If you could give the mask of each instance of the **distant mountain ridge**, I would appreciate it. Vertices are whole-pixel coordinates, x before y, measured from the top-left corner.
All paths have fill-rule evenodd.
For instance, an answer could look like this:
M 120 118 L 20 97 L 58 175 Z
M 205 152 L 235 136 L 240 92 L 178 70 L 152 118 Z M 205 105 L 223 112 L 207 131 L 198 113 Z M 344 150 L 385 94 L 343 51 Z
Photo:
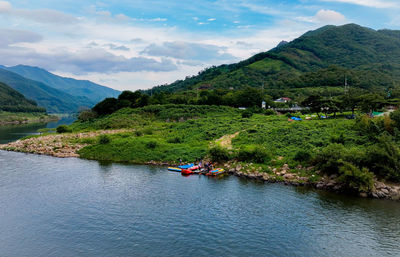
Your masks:
M 120 91 L 115 90 L 92 82 L 87 80 L 78 80 L 71 78 L 62 77 L 49 72 L 46 70 L 41 68 L 23 65 L 19 65 L 11 67 L 6 67 L 7 70 L 18 74 L 26 78 L 37 81 L 41 82 L 49 86 L 62 91 L 76 97 L 86 97 L 89 101 L 90 106 L 95 104 L 107 97 L 115 97 L 119 95 Z
M 66 78 L 55 75 L 43 69 L 35 67 L 20 65 L 12 67 L 7 67 L 0 65 L 0 81 L 6 84 L 26 97 L 37 102 L 39 106 L 44 107 L 50 113 L 71 113 L 78 112 L 80 109 L 93 107 L 96 103 L 108 97 L 114 97 L 119 95 L 119 91 L 99 85 L 89 81 L 76 80 L 71 78 Z
M 23 95 L 12 88 L 5 84 L 0 82 L 0 111 L 15 112 L 43 112 L 47 111 L 44 108 L 38 107 L 36 103 L 34 101 L 26 99 Z
M 331 25 L 322 27 L 316 30 L 307 32 L 300 37 L 290 42 L 281 44 L 270 51 L 257 54 L 248 59 L 238 63 L 214 67 L 201 71 L 198 75 L 166 85 L 153 88 L 153 93 L 164 91 L 171 92 L 195 89 L 207 84 L 215 89 L 226 89 L 231 88 L 238 89 L 248 86 L 260 88 L 263 84 L 266 89 L 277 89 L 328 86 L 343 86 L 345 74 L 351 86 L 363 88 L 387 88 L 400 83 L 400 31 L 390 30 L 375 30 L 354 24 L 348 24 L 341 26 L 335 26 Z
M 48 86 L 40 82 L 28 79 L 21 76 L 15 73 L 2 69 L 0 69 L 0 81 L 6 84 L 25 96 L 26 98 L 31 99 L 37 102 L 39 106 L 46 108 L 47 111 L 51 113 L 68 113 L 77 112 L 80 107 L 91 107 L 87 103 L 88 99 L 82 98 L 76 98 L 66 93 Z

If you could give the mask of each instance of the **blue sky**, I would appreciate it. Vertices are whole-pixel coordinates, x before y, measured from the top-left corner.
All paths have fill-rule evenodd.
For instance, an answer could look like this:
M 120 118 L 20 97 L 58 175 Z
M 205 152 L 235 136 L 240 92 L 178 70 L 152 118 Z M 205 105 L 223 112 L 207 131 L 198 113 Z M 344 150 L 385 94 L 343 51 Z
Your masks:
M 283 1 L 261 0 L 199 0 L 193 1 L 179 0 L 110 0 L 106 1 L 26 0 L 5 1 L 0 0 L 0 58 L 3 65 L 26 64 L 45 68 L 60 75 L 91 80 L 118 89 L 128 89 L 133 90 L 167 83 L 195 74 L 200 70 L 213 65 L 235 62 L 247 58 L 256 53 L 271 49 L 282 40 L 292 40 L 307 31 L 329 24 L 339 25 L 349 23 L 355 23 L 376 29 L 386 28 L 393 29 L 400 29 L 400 1 L 394 0 L 289 0 Z

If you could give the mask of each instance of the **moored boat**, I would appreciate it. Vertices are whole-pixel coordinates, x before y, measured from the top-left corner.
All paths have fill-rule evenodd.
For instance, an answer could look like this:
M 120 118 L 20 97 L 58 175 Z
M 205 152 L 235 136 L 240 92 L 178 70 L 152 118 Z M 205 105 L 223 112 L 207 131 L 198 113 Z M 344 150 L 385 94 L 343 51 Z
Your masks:
M 181 168 L 175 167 L 168 167 L 169 172 L 170 171 L 180 172 L 183 170 Z
M 211 171 L 206 174 L 208 176 L 215 176 L 225 173 L 225 170 L 221 168 L 216 168 L 218 169 L 215 169 Z

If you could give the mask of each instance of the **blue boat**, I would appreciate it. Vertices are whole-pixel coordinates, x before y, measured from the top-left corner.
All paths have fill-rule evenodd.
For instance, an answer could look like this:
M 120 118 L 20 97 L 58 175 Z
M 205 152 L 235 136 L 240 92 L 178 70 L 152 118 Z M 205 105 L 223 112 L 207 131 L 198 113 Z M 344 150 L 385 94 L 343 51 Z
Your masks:
M 178 166 L 178 168 L 183 169 L 188 169 L 194 166 L 194 163 L 192 163 L 190 164 Z

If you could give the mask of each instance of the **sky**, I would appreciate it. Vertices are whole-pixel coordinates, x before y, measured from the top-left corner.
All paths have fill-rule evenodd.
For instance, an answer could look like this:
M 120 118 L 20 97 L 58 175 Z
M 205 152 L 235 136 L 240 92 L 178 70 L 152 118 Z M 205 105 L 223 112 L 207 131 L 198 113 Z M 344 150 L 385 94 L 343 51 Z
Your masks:
M 83 1 L 65 0 L 24 0 L 6 1 L 0 0 L 0 64 L 7 66 L 22 64 L 40 67 L 62 76 L 85 79 L 120 90 L 130 90 L 145 89 L 155 86 L 169 83 L 193 75 L 210 66 L 236 62 L 248 58 L 257 53 L 269 50 L 283 40 L 290 41 L 309 31 L 325 25 L 338 25 L 354 23 L 375 29 L 400 29 L 400 0 L 285 0 L 281 1 L 267 0 L 142 0 L 87 0 Z

